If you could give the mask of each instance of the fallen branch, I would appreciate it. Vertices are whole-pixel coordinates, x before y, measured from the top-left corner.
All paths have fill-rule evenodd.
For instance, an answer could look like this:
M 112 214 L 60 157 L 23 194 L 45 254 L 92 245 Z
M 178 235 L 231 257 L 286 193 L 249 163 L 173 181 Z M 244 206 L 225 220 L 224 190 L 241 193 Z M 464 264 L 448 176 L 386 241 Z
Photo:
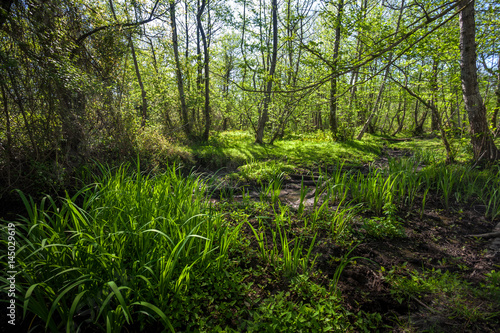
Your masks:
M 489 238 L 493 238 L 500 237 L 500 231 L 496 231 L 494 232 L 482 234 L 472 235 L 467 235 L 467 237 L 474 237 Z

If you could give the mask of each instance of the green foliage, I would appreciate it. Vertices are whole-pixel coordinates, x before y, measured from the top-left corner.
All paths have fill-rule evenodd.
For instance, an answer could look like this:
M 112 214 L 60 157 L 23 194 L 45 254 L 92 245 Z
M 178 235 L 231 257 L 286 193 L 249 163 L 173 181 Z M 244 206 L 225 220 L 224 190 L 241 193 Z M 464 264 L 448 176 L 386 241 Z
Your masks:
M 306 279 L 298 277 L 293 283 L 289 292 L 279 292 L 275 296 L 265 299 L 258 308 L 251 312 L 251 320 L 245 321 L 245 330 L 252 332 L 273 332 L 277 331 L 286 332 L 308 332 L 312 331 L 317 332 L 347 331 L 353 328 L 350 322 L 350 313 L 344 310 L 340 299 L 335 293 L 331 294 L 324 288 Z M 368 326 L 366 320 L 363 325 Z
M 17 227 L 23 244 L 15 256 L 21 272 L 16 279 L 17 294 L 23 307 L 24 315 L 28 312 L 36 314 L 50 331 L 71 330 L 74 324 L 83 325 L 92 323 L 105 326 L 111 331 L 137 320 L 141 321 L 156 318 L 171 328 L 171 322 L 165 314 L 171 298 L 188 293 L 191 282 L 210 272 L 219 271 L 225 267 L 229 249 L 238 236 L 239 227 L 231 228 L 225 223 L 220 214 L 216 213 L 205 199 L 205 185 L 193 175 L 184 178 L 175 167 L 169 167 L 165 173 L 154 177 L 144 176 L 139 172 L 130 173 L 126 165 L 114 171 L 101 167 L 101 176 L 96 176 L 95 185 L 84 188 L 73 196 L 67 195 L 60 203 L 48 196 L 38 204 L 20 193 L 28 212 L 28 217 L 21 220 Z M 80 323 L 75 323 L 77 317 L 82 318 Z
M 281 182 L 286 175 L 294 170 L 293 165 L 287 164 L 285 162 L 272 160 L 260 162 L 254 160 L 240 167 L 239 168 L 239 179 L 246 181 L 255 181 L 258 183 L 270 183 Z
M 420 294 L 443 293 L 451 293 L 459 291 L 459 289 L 463 287 L 463 282 L 455 275 L 447 271 L 443 272 L 436 270 L 426 271 L 419 273 L 416 271 L 410 271 L 404 264 L 402 267 L 394 268 L 388 272 L 385 278 L 391 285 L 391 292 L 395 297 L 406 296 L 416 296 Z M 407 271 L 407 276 L 399 274 L 394 274 L 399 270 Z
M 354 216 L 358 213 L 360 209 L 360 205 L 352 206 L 348 203 L 344 206 L 341 205 L 345 202 L 341 201 L 338 205 L 335 211 L 331 217 L 330 228 L 333 239 L 337 242 L 341 239 L 350 223 L 354 218 Z
M 148 127 L 142 130 L 139 130 L 135 138 L 134 147 L 136 152 L 135 156 L 139 156 L 139 157 L 144 168 L 149 171 L 160 172 L 166 168 L 169 164 L 178 163 L 176 164 L 183 163 L 189 165 L 194 165 L 194 158 L 190 152 L 183 148 L 168 141 L 166 137 L 160 133 L 158 129 L 152 127 Z
M 392 189 L 394 205 L 395 203 L 400 211 L 406 210 L 411 211 L 415 202 L 417 194 L 420 190 L 422 185 L 421 178 L 417 171 L 419 160 L 415 158 L 406 159 L 405 157 L 400 159 L 389 159 L 388 164 L 388 173 L 396 176 L 396 179 Z
M 387 177 L 380 169 L 371 170 L 366 176 L 360 172 L 358 172 L 357 176 L 351 178 L 349 185 L 349 189 L 354 200 L 365 205 L 375 213 L 376 215 L 381 216 L 386 205 L 392 205 L 393 201 L 393 187 L 397 180 L 397 175 L 389 174 Z
M 331 164 L 336 165 L 340 161 L 348 159 L 363 162 L 370 162 L 381 152 L 376 137 L 369 137 L 364 141 L 333 142 L 324 132 L 319 131 L 315 133 L 297 134 L 292 134 L 276 141 L 274 145 L 255 145 L 253 136 L 249 133 L 241 131 L 227 131 L 218 134 L 205 145 L 196 145 L 192 147 L 193 155 L 203 164 L 217 168 L 228 166 L 234 167 L 248 165 L 241 170 L 238 176 L 245 180 L 254 180 L 264 178 L 274 170 L 278 169 L 282 172 L 291 172 L 297 168 Z
M 481 284 L 481 288 L 485 288 L 487 294 L 488 294 L 494 299 L 499 299 L 500 295 L 500 271 L 491 270 L 493 271 L 486 273 L 485 281 L 486 282 Z
M 421 298 L 425 297 L 432 299 L 437 308 L 430 308 L 434 313 L 441 313 L 452 318 L 458 318 L 468 323 L 487 320 L 499 315 L 498 308 L 498 281 L 496 272 L 492 271 L 486 278 L 486 284 L 481 284 L 481 288 L 477 288 L 463 280 L 455 273 L 433 269 L 420 272 L 408 269 L 405 264 L 400 267 L 395 267 L 386 273 L 384 277 L 387 282 L 391 285 L 391 294 L 395 299 L 401 303 L 408 298 Z M 478 301 L 482 303 L 484 299 L 495 299 L 497 304 L 493 303 L 486 309 L 478 310 L 479 305 Z M 479 297 L 479 300 L 473 297 Z
M 405 231 L 398 216 L 397 217 L 395 206 L 391 204 L 386 204 L 384 207 L 384 217 L 375 217 L 364 220 L 363 227 L 366 231 L 369 236 L 376 238 L 397 238 L 406 237 Z
M 275 229 L 271 226 L 267 227 L 259 218 L 259 229 L 255 228 L 250 222 L 247 222 L 257 242 L 260 257 L 265 263 L 273 265 L 276 270 L 281 270 L 287 279 L 291 278 L 297 275 L 300 271 L 304 274 L 308 273 L 314 265 L 315 259 L 311 259 L 311 254 L 316 242 L 316 234 L 309 242 L 309 247 L 306 248 L 304 242 L 307 238 L 307 235 L 293 236 L 289 233 L 288 234 L 277 218 Z

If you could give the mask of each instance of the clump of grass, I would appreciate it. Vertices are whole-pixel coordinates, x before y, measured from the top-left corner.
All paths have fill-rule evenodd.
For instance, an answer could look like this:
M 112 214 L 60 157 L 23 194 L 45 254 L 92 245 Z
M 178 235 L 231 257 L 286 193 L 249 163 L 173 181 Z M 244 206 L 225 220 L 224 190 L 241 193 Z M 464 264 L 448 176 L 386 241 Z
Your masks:
M 388 172 L 396 177 L 392 190 L 394 202 L 400 211 L 408 210 L 412 209 L 417 195 L 421 188 L 421 176 L 417 171 L 419 161 L 415 158 L 403 158 L 399 159 L 389 159 L 389 167 Z
M 360 206 L 359 204 L 355 206 L 351 206 L 350 203 L 344 206 L 341 204 L 345 201 L 341 201 L 337 207 L 331 219 L 330 225 L 330 229 L 332 234 L 332 238 L 336 241 L 340 239 L 345 232 L 349 224 L 353 219 L 356 214 L 358 213 Z
M 393 188 L 398 176 L 390 175 L 386 177 L 383 171 L 375 169 L 366 176 L 359 172 L 357 176 L 351 178 L 349 185 L 349 189 L 354 200 L 365 205 L 375 213 L 376 215 L 381 216 L 383 212 L 383 209 L 386 204 L 392 204 L 393 200 Z
M 72 197 L 68 195 L 60 202 L 48 196 L 39 204 L 21 194 L 29 216 L 18 221 L 18 229 L 21 246 L 15 255 L 20 273 L 16 276 L 18 301 L 22 304 L 24 318 L 29 313 L 37 316 L 43 323 L 45 329 L 55 332 L 84 329 L 85 325 L 95 324 L 110 331 L 119 331 L 123 326 L 136 321 L 143 322 L 157 318 L 173 331 L 175 324 L 169 321 L 169 300 L 176 295 L 187 292 L 190 282 L 202 274 L 223 269 L 227 262 L 228 251 L 238 235 L 239 227 L 231 229 L 211 207 L 205 196 L 205 184 L 193 175 L 183 177 L 175 167 L 169 167 L 165 173 L 154 177 L 144 176 L 139 172 L 131 172 L 126 165 L 114 170 L 101 167 L 101 176 L 96 176 L 95 185 L 84 188 Z
M 239 168 L 240 171 L 239 176 L 242 180 L 249 181 L 253 181 L 259 183 L 266 183 L 270 182 L 274 180 L 281 175 L 282 178 L 286 177 L 286 175 L 294 170 L 293 166 L 282 161 L 273 160 L 261 162 L 253 160 L 248 163 L 244 165 Z

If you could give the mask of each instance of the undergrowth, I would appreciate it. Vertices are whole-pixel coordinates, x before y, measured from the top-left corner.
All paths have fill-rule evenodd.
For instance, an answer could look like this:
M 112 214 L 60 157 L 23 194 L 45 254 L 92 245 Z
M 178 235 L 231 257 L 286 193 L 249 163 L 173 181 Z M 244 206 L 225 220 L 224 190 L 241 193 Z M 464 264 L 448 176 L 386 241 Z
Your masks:
M 102 166 L 84 177 L 92 182 L 76 193 L 58 198 L 47 196 L 39 202 L 19 192 L 28 213 L 16 221 L 5 221 L 4 229 L 15 225 L 18 246 L 15 255 L 19 273 L 16 277 L 16 300 L 27 328 L 54 332 L 91 330 L 108 332 L 153 330 L 158 331 L 296 332 L 301 331 L 389 331 L 402 322 L 385 318 L 383 311 L 366 311 L 342 295 L 350 280 L 342 276 L 363 267 L 386 288 L 388 297 L 399 303 L 415 304 L 432 313 L 459 321 L 469 328 L 498 319 L 500 290 L 498 270 L 490 270 L 478 284 L 468 283 L 460 273 L 470 268 L 458 264 L 459 272 L 397 265 L 385 268 L 357 253 L 368 244 L 402 243 L 408 239 L 412 220 L 424 220 L 427 205 L 441 205 L 441 211 L 452 214 L 469 205 L 483 206 L 482 212 L 487 221 L 496 222 L 500 215 L 500 169 L 464 164 L 447 165 L 423 150 L 409 158 L 389 159 L 386 166 L 351 169 L 344 160 L 363 153 L 375 154 L 373 139 L 366 144 L 353 141 L 343 145 L 335 143 L 320 133 L 294 136 L 272 146 L 253 145 L 246 132 L 227 132 L 212 139 L 210 145 L 195 147 L 194 154 L 215 164 L 224 164 L 227 158 L 240 167 L 231 177 L 235 182 L 226 187 L 217 183 L 219 179 L 185 173 L 170 164 L 162 173 L 144 174 L 138 162 L 135 170 L 126 165 L 114 169 Z M 303 177 L 293 203 L 283 195 L 290 181 L 290 175 L 306 165 L 311 167 L 308 177 L 315 185 L 306 185 Z M 402 324 L 411 329 L 415 324 L 409 319 Z M 9 280 L 1 277 L 2 289 L 9 285 Z M 7 257 L 2 255 L 2 268 L 6 269 Z M 342 150 L 353 148 L 348 154 Z

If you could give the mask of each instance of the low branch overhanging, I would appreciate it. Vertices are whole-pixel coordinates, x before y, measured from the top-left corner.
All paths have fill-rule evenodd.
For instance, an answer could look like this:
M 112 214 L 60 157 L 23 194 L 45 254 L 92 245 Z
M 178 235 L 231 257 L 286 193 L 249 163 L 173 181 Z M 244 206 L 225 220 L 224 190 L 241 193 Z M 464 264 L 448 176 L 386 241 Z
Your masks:
M 111 28 L 116 28 L 118 27 L 123 28 L 134 27 L 149 23 L 160 17 L 154 14 L 158 6 L 160 0 L 156 0 L 152 10 L 147 19 L 140 21 L 135 22 L 117 23 L 112 24 L 99 27 L 85 33 L 76 39 L 75 43 L 77 44 L 77 47 L 87 38 L 96 33 L 103 30 Z M 114 9 L 112 6 L 113 10 L 113 16 L 114 14 Z M 116 20 L 116 15 L 115 18 Z

